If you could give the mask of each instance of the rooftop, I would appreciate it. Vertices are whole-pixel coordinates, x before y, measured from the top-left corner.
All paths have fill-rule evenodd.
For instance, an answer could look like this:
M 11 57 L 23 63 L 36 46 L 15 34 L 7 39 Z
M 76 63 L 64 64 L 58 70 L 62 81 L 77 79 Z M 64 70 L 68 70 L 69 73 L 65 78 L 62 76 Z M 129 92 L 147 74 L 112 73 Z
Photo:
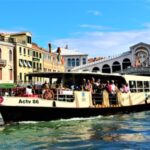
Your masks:
M 65 56 L 69 56 L 72 55 L 70 56 L 77 55 L 82 55 L 80 56 L 85 55 L 89 55 L 87 54 L 86 54 L 79 52 L 78 51 L 65 48 L 61 48 L 61 55 Z M 53 51 L 56 52 L 58 50 L 56 49 Z

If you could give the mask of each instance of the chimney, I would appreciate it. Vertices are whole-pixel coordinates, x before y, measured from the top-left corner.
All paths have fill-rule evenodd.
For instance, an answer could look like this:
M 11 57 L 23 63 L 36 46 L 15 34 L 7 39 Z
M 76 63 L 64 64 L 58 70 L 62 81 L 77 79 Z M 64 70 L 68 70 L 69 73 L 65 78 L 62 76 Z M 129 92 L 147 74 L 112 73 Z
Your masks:
M 52 51 L 51 43 L 48 43 L 49 53 L 53 52 Z
M 60 54 L 61 52 L 61 48 L 59 46 L 57 49 L 57 53 Z
M 66 44 L 65 49 L 68 49 L 68 45 L 67 46 Z

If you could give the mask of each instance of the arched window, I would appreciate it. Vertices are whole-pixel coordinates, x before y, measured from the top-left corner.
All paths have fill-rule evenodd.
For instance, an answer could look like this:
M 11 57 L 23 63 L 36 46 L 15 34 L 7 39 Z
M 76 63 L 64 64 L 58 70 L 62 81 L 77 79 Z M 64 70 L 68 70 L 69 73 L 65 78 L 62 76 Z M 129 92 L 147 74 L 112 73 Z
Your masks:
M 72 65 L 74 68 L 75 64 L 75 59 L 73 57 L 72 61 Z
M 9 50 L 9 61 L 12 61 L 12 52 L 13 51 Z
M 94 67 L 92 70 L 92 72 L 95 72 L 100 71 L 99 67 Z
M 67 60 L 68 66 L 71 66 L 71 59 L 70 58 Z
M 103 73 L 110 73 L 111 72 L 110 67 L 108 64 L 104 64 L 106 65 L 103 65 L 102 70 Z
M 0 47 L 0 59 L 2 58 L 1 55 L 2 57 L 2 52 Z
M 131 62 L 130 59 L 126 58 L 125 58 L 122 63 L 123 70 L 124 69 L 126 69 L 131 66 Z
M 86 58 L 83 58 L 83 65 L 86 64 Z
M 79 66 L 80 64 L 79 58 L 77 58 L 76 61 L 76 66 Z
M 121 71 L 121 66 L 119 62 L 118 61 L 114 61 L 116 62 L 113 62 L 112 68 L 112 72 Z

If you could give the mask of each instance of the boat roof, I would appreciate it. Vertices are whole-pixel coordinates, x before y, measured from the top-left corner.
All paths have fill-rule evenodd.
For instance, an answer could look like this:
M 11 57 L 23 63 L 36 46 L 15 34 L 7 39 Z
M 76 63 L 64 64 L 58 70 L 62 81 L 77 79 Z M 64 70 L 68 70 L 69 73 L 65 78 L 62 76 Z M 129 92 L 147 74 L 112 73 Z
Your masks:
M 122 77 L 122 75 L 120 74 L 112 74 L 108 73 L 94 72 L 37 72 L 39 73 L 36 72 L 34 73 L 30 73 L 26 74 L 26 76 L 33 77 L 48 77 L 46 78 L 52 77 L 56 77 L 66 75 L 77 75 L 75 76 L 80 75 L 84 75 L 99 76 L 118 76 Z

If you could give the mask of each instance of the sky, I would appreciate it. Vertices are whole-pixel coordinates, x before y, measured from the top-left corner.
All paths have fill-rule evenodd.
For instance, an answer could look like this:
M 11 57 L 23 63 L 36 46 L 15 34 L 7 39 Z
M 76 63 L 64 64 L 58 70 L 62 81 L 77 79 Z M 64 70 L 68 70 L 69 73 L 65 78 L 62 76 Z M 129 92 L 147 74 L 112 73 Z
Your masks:
M 104 57 L 117 55 L 130 50 L 130 47 L 138 43 L 142 42 L 150 44 L 150 0 L 0 0 L 1 11 L 0 24 L 0 32 L 23 32 L 27 31 L 32 33 L 32 41 L 36 43 L 41 47 L 48 49 L 48 43 L 52 43 L 52 48 L 63 47 L 68 46 L 70 50 L 75 50 L 89 55 L 89 57 L 97 57 L 101 56 Z

